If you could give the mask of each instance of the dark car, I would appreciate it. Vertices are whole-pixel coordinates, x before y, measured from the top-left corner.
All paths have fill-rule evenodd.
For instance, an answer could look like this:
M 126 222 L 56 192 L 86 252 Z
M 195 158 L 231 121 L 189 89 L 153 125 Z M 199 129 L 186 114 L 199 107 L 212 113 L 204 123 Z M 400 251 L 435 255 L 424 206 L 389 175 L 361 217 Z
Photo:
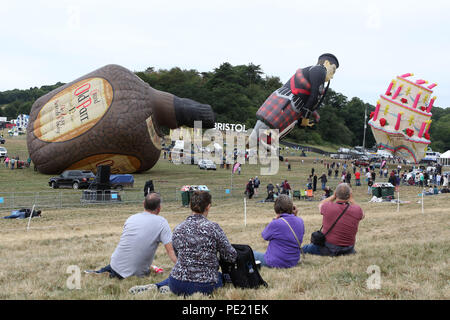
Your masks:
M 357 166 L 369 166 L 370 163 L 368 162 L 370 161 L 358 159 L 356 160 L 355 160 L 354 164 Z
M 49 186 L 53 188 L 66 187 L 70 187 L 74 189 L 85 188 L 89 187 L 90 184 L 95 181 L 95 175 L 91 171 L 73 170 L 68 170 L 63 172 L 60 176 L 50 178 L 49 182 Z
M 5 139 L 4 138 L 0 136 L 0 144 L 5 144 Z

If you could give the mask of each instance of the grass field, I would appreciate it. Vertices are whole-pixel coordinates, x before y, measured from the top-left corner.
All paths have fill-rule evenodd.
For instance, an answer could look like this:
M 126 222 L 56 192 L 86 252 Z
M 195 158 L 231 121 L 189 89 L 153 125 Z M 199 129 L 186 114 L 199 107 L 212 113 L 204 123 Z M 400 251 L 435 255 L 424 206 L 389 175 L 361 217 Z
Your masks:
M 268 289 L 244 290 L 227 286 L 216 291 L 212 297 L 194 295 L 188 299 L 220 300 L 227 299 L 293 300 L 302 299 L 450 299 L 450 285 L 449 253 L 450 245 L 449 211 L 450 198 L 449 194 L 425 197 L 423 214 L 419 194 L 421 190 L 415 187 L 400 187 L 401 199 L 410 203 L 401 204 L 398 213 L 396 203 L 368 203 L 367 186 L 363 186 L 354 188 L 354 196 L 365 212 L 366 218 L 360 223 L 356 246 L 357 255 L 336 258 L 308 256 L 296 267 L 288 270 L 262 269 L 261 274 L 268 283 Z M 161 281 L 168 276 L 172 265 L 161 245 L 153 263 L 163 268 L 166 272 L 143 279 L 134 277 L 120 281 L 103 276 L 83 274 L 83 270 L 106 266 L 119 240 L 124 222 L 130 215 L 142 211 L 142 204 L 138 200 L 136 204 L 44 210 L 42 218 L 32 219 L 30 231 L 26 231 L 27 220 L 0 220 L 0 299 L 183 299 L 171 294 L 165 295 L 151 292 L 136 296 L 129 295 L 128 289 L 135 285 Z M 261 237 L 261 231 L 274 217 L 273 204 L 258 202 L 264 195 L 247 201 L 247 225 L 244 227 L 244 187 L 249 178 L 258 175 L 262 181 L 262 192 L 269 182 L 278 183 L 287 178 L 295 191 L 303 186 L 312 167 L 320 175 L 325 167 L 311 158 L 288 157 L 293 167 L 291 172 L 281 163 L 279 173 L 272 177 L 261 177 L 258 166 L 244 165 L 241 175 L 233 176 L 233 199 L 213 199 L 213 207 L 208 218 L 222 226 L 232 243 L 250 244 L 254 250 L 264 251 L 268 245 Z M 135 189 L 141 190 L 146 180 L 153 179 L 157 188 L 163 185 L 206 184 L 210 188 L 230 185 L 230 171 L 218 168 L 217 172 L 200 170 L 195 166 L 170 164 L 165 160 L 161 160 L 151 171 L 135 175 Z M 0 192 L 43 191 L 50 190 L 47 184 L 49 176 L 35 172 L 31 169 L 9 170 L 0 165 Z M 310 233 L 320 228 L 321 220 L 316 201 L 294 200 L 307 227 L 303 244 L 309 243 Z M 169 222 L 172 229 L 191 213 L 178 202 L 163 202 L 162 214 Z M 27 158 L 25 138 L 8 138 L 5 146 L 12 156 L 17 152 L 23 160 Z M 67 272 L 70 265 L 81 271 L 81 289 L 69 289 L 67 282 L 71 274 Z M 372 265 L 380 269 L 380 289 L 369 289 L 367 283 Z M 10 214 L 0 205 L 1 216 Z M 332 179 L 331 186 L 335 187 L 338 181 Z

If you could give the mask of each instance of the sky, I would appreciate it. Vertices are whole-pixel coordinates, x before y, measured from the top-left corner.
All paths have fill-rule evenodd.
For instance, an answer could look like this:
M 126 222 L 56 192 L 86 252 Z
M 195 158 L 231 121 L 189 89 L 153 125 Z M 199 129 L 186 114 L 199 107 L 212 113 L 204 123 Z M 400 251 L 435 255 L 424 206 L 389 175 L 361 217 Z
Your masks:
M 133 71 L 143 71 L 150 66 L 157 70 L 176 67 L 204 72 L 212 71 L 225 62 L 237 65 L 253 63 L 260 66 L 266 76 L 278 76 L 283 84 L 300 68 L 315 64 L 322 53 L 332 53 L 338 57 L 340 65 L 330 87 L 350 98 L 356 97 L 374 105 L 396 76 L 412 71 L 416 78 L 438 83 L 433 93 L 437 98 L 435 106 L 450 107 L 450 1 L 383 0 L 307 1 L 228 0 L 224 1 L 184 0 L 107 1 L 99 0 L 20 1 L 0 0 L 0 91 L 20 89 L 71 81 L 107 64 L 119 64 Z

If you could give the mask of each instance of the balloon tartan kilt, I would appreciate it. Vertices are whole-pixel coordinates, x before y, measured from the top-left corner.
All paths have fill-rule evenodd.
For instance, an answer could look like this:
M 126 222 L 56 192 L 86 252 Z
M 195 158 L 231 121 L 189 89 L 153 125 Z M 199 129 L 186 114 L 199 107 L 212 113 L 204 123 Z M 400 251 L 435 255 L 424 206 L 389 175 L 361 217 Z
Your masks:
M 294 110 L 290 99 L 278 95 L 278 90 L 270 95 L 259 109 L 256 114 L 257 119 L 263 122 L 273 129 L 277 129 L 282 132 L 291 124 L 295 121 L 301 119 L 301 113 L 299 113 Z

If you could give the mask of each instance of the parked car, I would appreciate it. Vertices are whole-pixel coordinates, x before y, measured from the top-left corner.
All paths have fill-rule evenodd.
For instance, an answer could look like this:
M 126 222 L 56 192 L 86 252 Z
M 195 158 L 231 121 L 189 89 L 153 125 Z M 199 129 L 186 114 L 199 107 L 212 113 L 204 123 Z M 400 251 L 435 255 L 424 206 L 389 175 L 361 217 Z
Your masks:
M 376 162 L 371 165 L 375 168 L 379 168 L 377 169 L 381 168 L 381 162 Z
M 61 187 L 70 187 L 74 189 L 84 188 L 88 188 L 91 183 L 95 181 L 95 175 L 91 171 L 73 170 L 66 170 L 59 176 L 50 178 L 49 182 L 49 186 L 55 189 Z
M 357 166 L 369 166 L 369 161 L 360 159 L 356 159 L 358 160 L 355 160 L 354 164 Z
M 216 166 L 212 160 L 209 160 L 203 159 L 198 161 L 198 166 L 200 169 L 211 170 L 215 170 L 217 169 Z
M 7 149 L 3 147 L 0 147 L 0 158 L 3 158 L 7 156 Z

